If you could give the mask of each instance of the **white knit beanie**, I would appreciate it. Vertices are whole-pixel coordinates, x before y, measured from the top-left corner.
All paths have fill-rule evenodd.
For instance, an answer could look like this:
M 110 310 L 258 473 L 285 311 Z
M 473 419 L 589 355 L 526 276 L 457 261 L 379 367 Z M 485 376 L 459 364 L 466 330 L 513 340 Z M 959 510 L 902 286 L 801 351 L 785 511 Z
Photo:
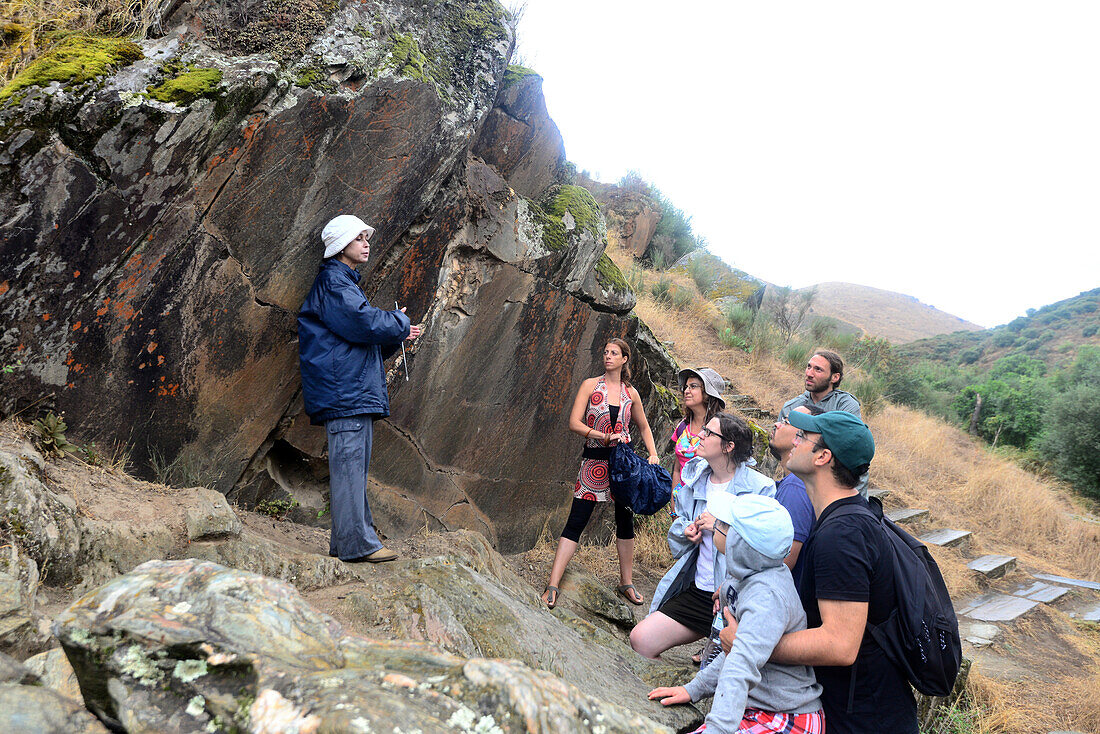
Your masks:
M 324 258 L 329 258 L 339 253 L 358 235 L 365 230 L 368 234 L 368 238 L 374 235 L 375 229 L 353 215 L 339 215 L 328 222 L 322 231 L 321 238 L 324 245 Z

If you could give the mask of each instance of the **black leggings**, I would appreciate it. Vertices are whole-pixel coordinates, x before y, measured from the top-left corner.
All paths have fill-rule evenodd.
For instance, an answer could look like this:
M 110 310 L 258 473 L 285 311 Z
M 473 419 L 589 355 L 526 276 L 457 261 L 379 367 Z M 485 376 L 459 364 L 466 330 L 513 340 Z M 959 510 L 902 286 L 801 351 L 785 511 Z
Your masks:
M 580 499 L 575 497 L 572 503 L 570 514 L 563 530 L 561 536 L 574 542 L 579 542 L 580 535 L 589 521 L 596 504 L 595 500 Z M 633 514 L 628 507 L 615 501 L 616 538 L 621 539 L 634 539 Z

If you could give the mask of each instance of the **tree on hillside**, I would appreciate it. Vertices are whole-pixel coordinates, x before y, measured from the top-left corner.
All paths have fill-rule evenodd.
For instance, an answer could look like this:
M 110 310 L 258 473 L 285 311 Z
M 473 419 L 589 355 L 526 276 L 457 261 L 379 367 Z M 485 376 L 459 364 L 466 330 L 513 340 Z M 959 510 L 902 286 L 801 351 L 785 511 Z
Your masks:
M 1054 470 L 1059 476 L 1073 484 L 1078 491 L 1096 498 L 1100 499 L 1100 432 L 1100 382 L 1078 384 L 1056 396 L 1047 414 L 1047 430 L 1040 444 L 1040 450 L 1049 459 Z
M 784 339 L 784 344 L 789 344 L 793 335 L 800 327 L 804 321 L 811 307 L 816 294 L 816 288 L 799 291 L 795 291 L 789 287 L 777 287 L 767 297 L 763 305 L 766 313 L 770 315 Z

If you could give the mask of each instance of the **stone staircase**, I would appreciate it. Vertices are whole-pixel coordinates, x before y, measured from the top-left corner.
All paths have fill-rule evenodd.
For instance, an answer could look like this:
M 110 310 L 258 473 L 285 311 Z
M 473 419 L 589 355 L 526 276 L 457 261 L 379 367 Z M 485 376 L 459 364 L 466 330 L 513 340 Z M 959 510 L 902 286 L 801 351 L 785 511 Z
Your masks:
M 1043 604 L 1056 605 L 1072 617 L 1088 621 L 1100 621 L 1100 583 L 1038 573 L 1017 572 L 1017 558 L 1008 555 L 988 554 L 970 560 L 966 566 L 981 577 L 984 591 L 977 596 L 955 601 L 963 638 L 972 648 L 990 645 L 999 635 L 1001 628 L 992 623 L 1010 623 Z M 915 508 L 894 508 L 885 511 L 885 515 L 896 523 L 904 525 L 926 545 L 957 548 L 964 556 L 969 555 L 973 535 L 970 531 L 950 528 L 925 529 L 934 522 L 930 510 Z M 885 501 L 890 491 L 871 489 L 868 495 Z M 1074 589 L 1084 593 L 1071 594 Z M 1073 603 L 1058 604 L 1064 600 Z

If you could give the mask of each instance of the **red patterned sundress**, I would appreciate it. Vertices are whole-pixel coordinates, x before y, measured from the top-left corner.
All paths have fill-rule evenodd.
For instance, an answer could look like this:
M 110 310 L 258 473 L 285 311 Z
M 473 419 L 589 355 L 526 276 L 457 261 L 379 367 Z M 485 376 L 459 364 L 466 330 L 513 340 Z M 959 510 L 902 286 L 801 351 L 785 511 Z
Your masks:
M 616 424 L 611 426 L 607 388 L 604 377 L 601 376 L 591 394 L 586 408 L 585 423 L 596 432 L 607 433 L 628 433 L 632 402 L 625 384 L 620 383 L 620 405 Z M 611 500 L 608 461 L 601 459 L 583 459 L 573 494 L 574 498 L 603 502 Z M 606 444 L 594 438 L 585 441 L 585 447 L 598 448 L 605 448 Z

